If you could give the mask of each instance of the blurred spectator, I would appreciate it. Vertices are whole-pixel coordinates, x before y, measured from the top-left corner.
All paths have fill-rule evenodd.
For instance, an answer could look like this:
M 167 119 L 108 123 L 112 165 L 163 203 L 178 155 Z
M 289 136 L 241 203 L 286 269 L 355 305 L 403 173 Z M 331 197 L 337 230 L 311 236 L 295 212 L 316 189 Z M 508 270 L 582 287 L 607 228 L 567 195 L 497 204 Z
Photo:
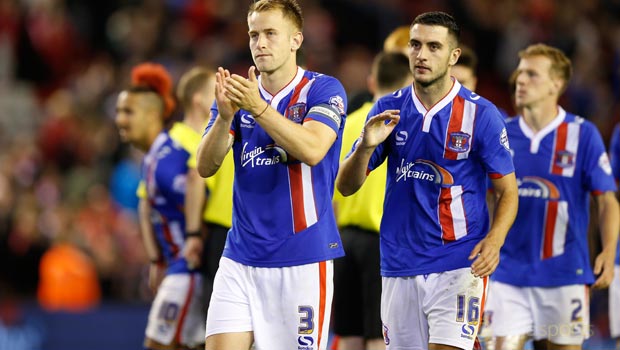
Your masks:
M 42 307 L 50 311 L 66 311 L 79 312 L 88 310 L 96 306 L 100 302 L 101 293 L 95 268 L 91 259 L 71 244 L 62 242 L 56 244 L 44 254 L 41 263 L 41 280 L 38 291 L 38 300 Z

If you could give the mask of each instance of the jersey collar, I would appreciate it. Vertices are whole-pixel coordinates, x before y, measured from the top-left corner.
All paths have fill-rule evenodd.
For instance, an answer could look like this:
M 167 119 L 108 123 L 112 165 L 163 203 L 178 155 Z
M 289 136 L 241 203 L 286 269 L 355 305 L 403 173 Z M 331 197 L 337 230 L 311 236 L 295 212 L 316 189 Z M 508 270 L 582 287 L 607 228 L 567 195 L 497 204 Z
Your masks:
M 416 108 L 418 112 L 424 116 L 424 120 L 423 129 L 424 132 L 429 132 L 431 123 L 433 118 L 438 112 L 451 103 L 461 89 L 461 85 L 456 79 L 452 79 L 453 83 L 452 87 L 446 95 L 436 103 L 428 110 L 424 106 L 417 96 L 415 92 L 414 86 L 412 83 L 411 89 L 411 93 L 412 99 Z
M 279 91 L 275 95 L 271 95 L 263 86 L 262 83 L 261 76 L 258 77 L 258 82 L 259 90 L 261 94 L 267 101 L 273 107 L 277 107 L 279 103 L 284 97 L 288 96 L 293 89 L 297 86 L 304 76 L 305 70 L 300 67 L 297 67 L 297 72 L 294 78 L 286 85 Z
M 566 112 L 562 107 L 558 106 L 558 113 L 556 117 L 546 126 L 542 129 L 535 133 L 526 122 L 522 116 L 519 119 L 519 126 L 523 134 L 531 140 L 530 149 L 530 153 L 537 153 L 541 142 L 543 138 L 554 131 L 564 120 L 566 116 Z

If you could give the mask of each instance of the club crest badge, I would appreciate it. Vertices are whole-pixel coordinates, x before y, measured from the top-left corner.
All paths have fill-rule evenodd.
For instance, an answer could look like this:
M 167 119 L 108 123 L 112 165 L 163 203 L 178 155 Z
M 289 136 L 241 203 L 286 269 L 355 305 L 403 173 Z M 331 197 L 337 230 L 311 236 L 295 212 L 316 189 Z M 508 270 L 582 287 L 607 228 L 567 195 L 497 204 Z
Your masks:
M 448 145 L 449 149 L 454 152 L 461 153 L 469 151 L 470 145 L 470 140 L 471 136 L 469 134 L 461 132 L 454 132 L 449 134 Z
M 573 166 L 574 165 L 575 155 L 574 153 L 564 150 L 556 152 L 555 159 L 555 165 L 561 168 L 568 168 Z
M 304 103 L 298 103 L 288 107 L 287 112 L 287 118 L 292 121 L 296 123 L 301 123 L 306 113 L 306 104 Z

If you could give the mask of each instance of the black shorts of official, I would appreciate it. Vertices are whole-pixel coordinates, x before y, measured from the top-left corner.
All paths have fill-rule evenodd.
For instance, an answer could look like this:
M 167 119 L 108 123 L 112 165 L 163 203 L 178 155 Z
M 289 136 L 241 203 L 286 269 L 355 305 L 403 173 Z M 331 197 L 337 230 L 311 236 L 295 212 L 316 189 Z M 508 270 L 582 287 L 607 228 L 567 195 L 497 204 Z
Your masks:
M 351 226 L 340 228 L 341 237 L 346 256 L 334 260 L 334 288 L 333 311 L 333 327 L 334 333 L 340 336 L 359 336 L 369 339 L 382 338 L 382 326 L 380 314 L 382 280 L 380 274 L 380 241 L 378 233 Z
M 224 248 L 228 232 L 230 228 L 215 224 L 210 223 L 206 223 L 207 237 L 204 241 L 203 253 L 201 266 L 204 277 L 203 279 L 204 283 L 205 295 L 207 299 L 207 304 L 210 299 L 213 288 L 213 283 L 215 275 L 219 266 L 219 262 Z

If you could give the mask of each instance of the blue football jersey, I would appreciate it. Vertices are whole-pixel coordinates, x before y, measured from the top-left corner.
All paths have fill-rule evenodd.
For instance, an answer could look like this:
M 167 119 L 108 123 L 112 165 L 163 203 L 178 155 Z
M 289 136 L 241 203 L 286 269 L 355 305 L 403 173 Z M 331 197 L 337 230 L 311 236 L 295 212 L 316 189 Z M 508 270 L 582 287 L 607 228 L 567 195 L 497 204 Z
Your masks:
M 610 145 L 609 153 L 610 157 L 610 161 L 612 168 L 613 174 L 617 184 L 620 183 L 620 124 L 617 124 L 614 128 L 612 134 Z M 616 256 L 616 264 L 620 266 L 620 240 L 618 243 L 618 248 Z
M 151 220 L 156 238 L 162 250 L 163 257 L 168 265 L 167 273 L 181 273 L 190 271 L 182 254 L 185 240 L 185 221 L 184 204 L 186 188 L 186 180 L 188 169 L 187 163 L 190 155 L 183 147 L 172 139 L 166 129 L 158 135 L 143 160 L 143 179 L 146 190 L 147 198 L 151 206 Z
M 588 241 L 589 199 L 590 193 L 597 194 L 616 190 L 609 161 L 602 138 L 594 125 L 580 117 L 570 114 L 559 108 L 557 117 L 548 125 L 535 134 L 520 116 L 506 122 L 514 159 L 519 190 L 519 207 L 516 219 L 501 250 L 499 266 L 493 276 L 498 281 L 519 286 L 551 287 L 574 284 L 589 284 L 595 282 L 589 258 Z
M 234 138 L 232 149 L 234 158 L 235 172 L 233 191 L 233 218 L 223 255 L 242 264 L 259 267 L 286 267 L 333 259 L 344 255 L 332 207 L 334 183 L 338 168 L 342 133 L 346 116 L 346 94 L 340 82 L 332 77 L 298 68 L 296 76 L 289 84 L 274 95 L 262 88 L 260 75 L 259 86 L 262 98 L 287 119 L 299 124 L 313 120 L 329 126 L 337 135 L 337 139 L 321 162 L 312 167 L 295 159 L 273 140 L 248 111 L 240 110 L 234 116 L 230 131 Z M 212 110 L 213 117 L 205 130 L 208 132 L 218 114 L 217 107 Z
M 388 169 L 383 217 L 380 230 L 381 244 L 381 268 L 383 276 L 408 276 L 441 272 L 470 266 L 469 255 L 474 246 L 488 233 L 489 223 L 488 212 L 485 201 L 487 176 L 501 177 L 514 171 L 503 119 L 494 104 L 454 82 L 452 88 L 444 98 L 427 110 L 416 96 L 414 87 L 406 87 L 380 99 L 369 113 L 369 118 L 388 109 L 400 109 L 400 121 L 387 139 L 375 149 L 369 163 L 369 171 L 375 170 L 387 157 Z

